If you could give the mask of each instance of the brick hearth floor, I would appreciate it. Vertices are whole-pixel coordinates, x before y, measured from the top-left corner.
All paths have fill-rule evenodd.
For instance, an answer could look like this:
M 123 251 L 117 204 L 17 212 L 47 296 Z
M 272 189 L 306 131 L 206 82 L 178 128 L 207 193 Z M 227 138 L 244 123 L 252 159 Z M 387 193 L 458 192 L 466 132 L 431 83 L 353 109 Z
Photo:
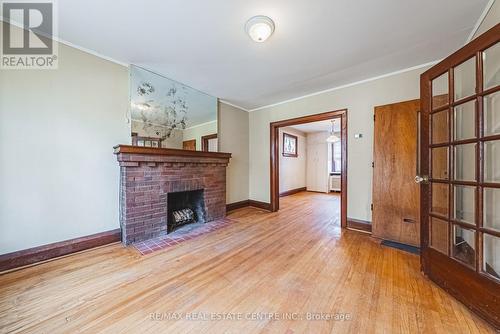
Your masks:
M 167 248 L 197 237 L 225 227 L 237 221 L 227 218 L 217 220 L 207 223 L 202 223 L 188 224 L 179 228 L 170 234 L 140 242 L 134 243 L 133 245 L 142 255 L 146 255 L 158 250 Z

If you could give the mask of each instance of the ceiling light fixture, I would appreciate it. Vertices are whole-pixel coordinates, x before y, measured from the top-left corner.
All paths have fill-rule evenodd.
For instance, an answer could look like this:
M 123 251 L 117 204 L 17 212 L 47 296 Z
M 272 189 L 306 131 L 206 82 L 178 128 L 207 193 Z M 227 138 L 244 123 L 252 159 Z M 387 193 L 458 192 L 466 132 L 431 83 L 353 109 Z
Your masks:
M 132 107 L 136 108 L 142 111 L 145 111 L 150 109 L 151 107 L 151 105 L 147 103 L 137 103 L 133 102 L 131 103 Z
M 340 141 L 340 138 L 334 134 L 334 120 L 332 120 L 331 123 L 331 129 L 330 134 L 326 141 L 330 143 L 332 143 Z
M 250 18 L 245 25 L 245 30 L 252 40 L 259 43 L 263 42 L 271 36 L 274 31 L 275 27 L 274 23 L 272 19 L 266 16 L 255 16 Z

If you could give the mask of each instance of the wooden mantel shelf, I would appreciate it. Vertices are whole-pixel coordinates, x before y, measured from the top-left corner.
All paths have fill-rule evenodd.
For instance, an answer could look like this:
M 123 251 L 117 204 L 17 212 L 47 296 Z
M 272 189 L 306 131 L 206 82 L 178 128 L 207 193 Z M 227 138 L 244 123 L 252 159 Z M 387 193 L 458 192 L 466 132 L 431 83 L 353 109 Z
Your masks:
M 143 155 L 166 156 L 188 157 L 201 158 L 220 158 L 227 159 L 231 158 L 231 153 L 217 152 L 194 151 L 178 149 L 162 148 L 157 148 L 137 146 L 127 145 L 118 145 L 114 147 L 114 154 L 134 154 Z

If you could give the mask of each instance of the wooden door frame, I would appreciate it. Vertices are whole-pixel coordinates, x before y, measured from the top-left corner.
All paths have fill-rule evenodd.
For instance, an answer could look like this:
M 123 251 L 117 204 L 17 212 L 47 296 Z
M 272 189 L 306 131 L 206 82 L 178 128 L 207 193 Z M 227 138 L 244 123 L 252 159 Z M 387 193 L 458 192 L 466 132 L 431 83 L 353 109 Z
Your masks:
M 421 126 L 420 145 L 421 159 L 420 166 L 422 175 L 429 175 L 432 163 L 429 151 L 430 147 L 436 147 L 440 144 L 431 145 L 430 140 L 431 131 L 429 123 L 431 112 L 437 112 L 445 110 L 451 114 L 454 106 L 470 100 L 476 102 L 476 138 L 470 140 L 454 141 L 452 134 L 452 120 L 449 124 L 449 141 L 443 144 L 450 148 L 463 142 L 467 143 L 472 142 L 483 146 L 485 140 L 500 139 L 500 135 L 491 136 L 487 139 L 482 135 L 483 117 L 483 96 L 488 95 L 496 91 L 500 91 L 500 86 L 483 91 L 482 62 L 482 51 L 499 42 L 500 30 L 500 24 L 497 25 L 422 74 L 420 79 L 421 99 Z M 483 183 L 482 176 L 484 172 L 481 167 L 480 160 L 482 151 L 479 146 L 476 150 L 476 181 L 469 183 L 476 188 L 476 206 L 475 219 L 476 225 L 467 227 L 476 231 L 475 241 L 476 247 L 479 251 L 475 268 L 469 268 L 450 256 L 451 252 L 452 235 L 449 228 L 448 254 L 446 255 L 430 247 L 429 233 L 430 227 L 430 192 L 431 184 L 421 184 L 421 269 L 434 282 L 498 329 L 500 329 L 500 302 L 499 283 L 482 272 L 482 241 L 479 232 L 487 231 L 482 224 L 482 186 L 497 187 L 499 186 Z M 471 96 L 454 102 L 453 81 L 453 68 L 472 57 L 476 57 L 476 92 Z M 432 111 L 431 101 L 432 97 L 432 80 L 447 72 L 449 87 L 447 104 Z M 443 182 L 450 187 L 454 184 L 463 184 L 463 182 L 452 180 L 452 174 L 448 172 L 448 179 Z M 447 223 L 451 224 L 452 195 L 449 195 L 449 203 Z M 449 171 L 453 169 L 452 153 L 449 152 Z M 500 232 L 488 232 L 496 235 L 500 237 Z M 460 223 L 453 220 L 453 224 L 460 225 Z
M 201 137 L 202 151 L 207 151 L 208 153 L 208 140 L 217 138 L 217 133 L 213 133 L 215 134 L 206 135 Z
M 270 209 L 273 213 L 279 210 L 279 128 L 288 126 L 341 118 L 341 146 L 342 154 L 341 161 L 342 165 L 341 184 L 341 227 L 347 227 L 347 137 L 347 109 L 341 109 L 322 113 L 284 120 L 274 122 L 270 123 Z

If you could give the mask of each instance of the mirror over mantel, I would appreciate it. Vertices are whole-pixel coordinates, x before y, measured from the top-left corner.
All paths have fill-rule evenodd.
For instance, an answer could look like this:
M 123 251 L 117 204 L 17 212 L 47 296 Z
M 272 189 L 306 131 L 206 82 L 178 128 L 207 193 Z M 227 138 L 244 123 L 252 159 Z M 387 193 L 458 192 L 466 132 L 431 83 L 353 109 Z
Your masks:
M 178 82 L 135 65 L 130 65 L 130 91 L 131 141 L 133 146 L 180 149 L 202 151 L 218 152 L 217 118 L 218 104 L 217 98 L 204 93 Z

